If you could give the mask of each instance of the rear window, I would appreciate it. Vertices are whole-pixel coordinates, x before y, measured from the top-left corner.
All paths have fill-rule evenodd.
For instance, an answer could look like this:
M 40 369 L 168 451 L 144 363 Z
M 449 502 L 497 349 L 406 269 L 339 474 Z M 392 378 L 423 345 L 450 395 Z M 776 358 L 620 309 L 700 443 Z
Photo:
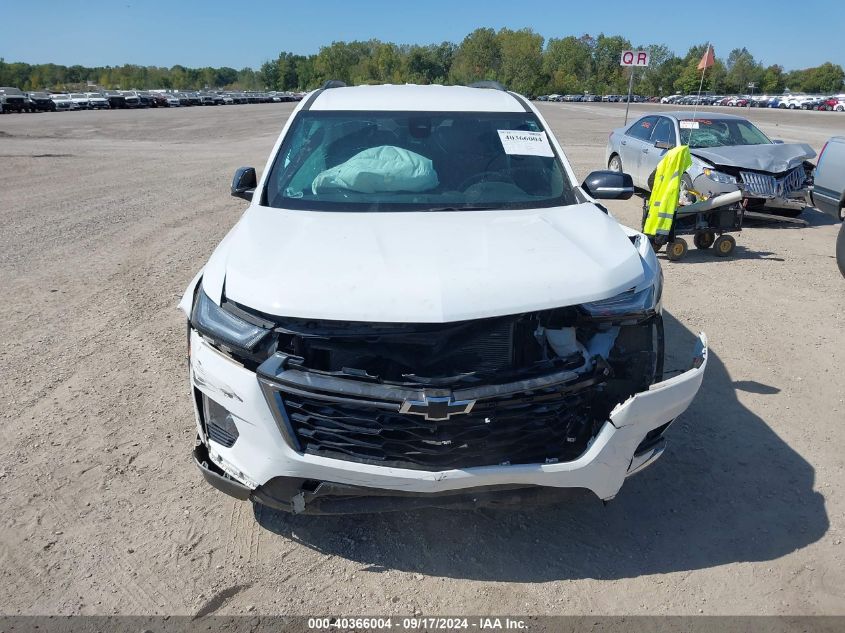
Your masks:
M 276 208 L 336 211 L 406 211 L 526 208 L 569 205 L 575 203 L 573 188 L 538 119 L 531 113 L 309 111 L 298 114 L 285 138 L 269 174 L 266 189 L 266 203 Z

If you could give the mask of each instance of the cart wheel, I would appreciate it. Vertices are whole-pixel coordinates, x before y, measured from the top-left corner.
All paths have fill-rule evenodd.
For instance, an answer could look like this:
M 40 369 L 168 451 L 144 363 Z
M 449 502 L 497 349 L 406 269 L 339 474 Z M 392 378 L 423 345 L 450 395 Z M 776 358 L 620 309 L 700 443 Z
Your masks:
M 715 233 L 708 231 L 705 231 L 694 234 L 694 243 L 697 249 L 707 249 L 711 247 L 714 243 L 715 239 Z
M 685 240 L 681 238 L 676 238 L 667 245 L 667 256 L 670 261 L 677 261 L 684 257 L 688 250 L 688 246 Z
M 735 239 L 729 235 L 720 235 L 715 241 L 715 254 L 720 257 L 727 257 L 732 253 L 736 245 Z

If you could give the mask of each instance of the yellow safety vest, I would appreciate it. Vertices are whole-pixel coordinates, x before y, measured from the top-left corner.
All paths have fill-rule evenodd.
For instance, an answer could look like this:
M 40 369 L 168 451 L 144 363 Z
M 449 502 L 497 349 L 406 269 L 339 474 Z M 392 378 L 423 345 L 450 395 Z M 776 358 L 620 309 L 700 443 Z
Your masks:
M 692 163 L 688 146 L 682 145 L 669 150 L 661 160 L 657 167 L 649 203 L 648 213 L 643 229 L 644 234 L 652 236 L 661 235 L 669 236 L 674 220 L 674 214 L 679 202 L 681 179 L 682 175 L 691 167 Z

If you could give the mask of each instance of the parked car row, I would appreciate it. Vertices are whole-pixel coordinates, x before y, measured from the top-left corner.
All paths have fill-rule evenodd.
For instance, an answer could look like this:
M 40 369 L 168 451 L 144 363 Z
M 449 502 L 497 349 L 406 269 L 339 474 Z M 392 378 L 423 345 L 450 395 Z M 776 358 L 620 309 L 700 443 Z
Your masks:
M 302 93 L 270 92 L 193 91 L 187 92 L 170 92 L 159 90 L 107 90 L 103 91 L 62 93 L 44 91 L 36 92 L 24 92 L 14 87 L 0 87 L 0 112 L 32 112 L 107 109 L 147 108 L 166 107 L 181 107 L 205 105 L 224 105 L 254 103 L 273 103 L 297 101 L 303 97 Z
M 565 95 L 553 94 L 548 95 L 540 95 L 534 100 L 548 102 L 626 102 L 628 98 L 627 94 L 610 94 L 606 95 L 580 94 L 569 94 Z M 631 95 L 631 103 L 638 103 L 655 102 L 659 101 L 658 97 L 649 97 L 638 95 Z
M 807 95 L 782 95 L 772 96 L 763 94 L 754 96 L 746 95 L 672 95 L 661 98 L 661 103 L 679 105 L 712 105 L 738 107 L 761 107 L 785 109 L 795 109 L 845 112 L 845 94 L 833 96 Z
M 661 98 L 636 95 L 631 95 L 631 103 L 655 103 L 700 106 L 698 105 L 740 107 L 764 107 L 771 108 L 845 112 L 845 94 L 833 96 L 813 95 L 733 95 L 714 95 L 710 94 L 696 95 L 673 94 Z M 552 94 L 535 97 L 537 101 L 552 102 L 627 102 L 627 95 L 610 94 L 602 96 L 589 94 L 569 94 L 565 95 Z

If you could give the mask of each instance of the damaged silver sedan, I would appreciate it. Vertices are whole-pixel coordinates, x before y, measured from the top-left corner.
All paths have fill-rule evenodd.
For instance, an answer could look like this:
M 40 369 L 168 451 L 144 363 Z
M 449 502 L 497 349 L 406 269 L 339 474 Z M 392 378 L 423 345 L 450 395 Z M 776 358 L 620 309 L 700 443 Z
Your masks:
M 650 114 L 642 117 L 626 127 L 614 130 L 607 141 L 606 158 L 609 169 L 630 173 L 636 187 L 650 191 L 649 179 L 667 150 L 679 144 L 689 146 L 693 164 L 683 177 L 682 186 L 686 196 L 708 198 L 738 190 L 742 191 L 749 211 L 775 212 L 786 215 L 799 215 L 807 204 L 814 166 L 809 162 L 817 153 L 806 143 L 785 144 L 769 138 L 748 120 L 734 115 L 707 112 L 695 113 L 681 111 Z

